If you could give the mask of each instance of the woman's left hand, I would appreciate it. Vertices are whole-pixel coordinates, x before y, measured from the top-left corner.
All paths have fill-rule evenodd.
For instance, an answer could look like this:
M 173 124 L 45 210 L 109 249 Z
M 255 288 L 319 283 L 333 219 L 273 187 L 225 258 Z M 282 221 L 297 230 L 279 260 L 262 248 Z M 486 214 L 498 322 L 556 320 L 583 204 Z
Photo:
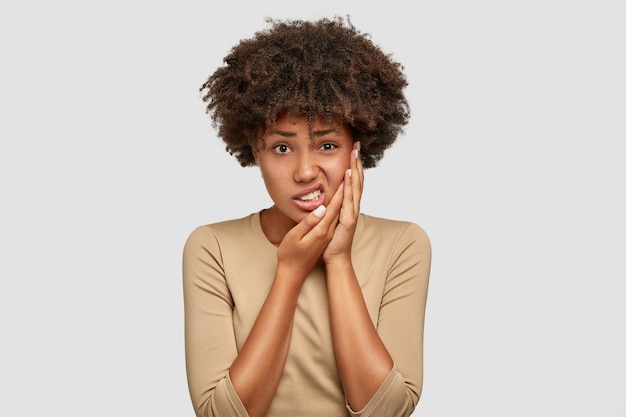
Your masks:
M 343 198 L 339 216 L 339 220 L 331 240 L 327 246 L 323 254 L 323 259 L 326 264 L 339 259 L 344 260 L 350 260 L 352 243 L 360 210 L 360 202 L 362 194 L 364 178 L 362 161 L 360 155 L 360 143 L 355 141 L 350 159 L 350 168 L 345 172 L 344 177 Z

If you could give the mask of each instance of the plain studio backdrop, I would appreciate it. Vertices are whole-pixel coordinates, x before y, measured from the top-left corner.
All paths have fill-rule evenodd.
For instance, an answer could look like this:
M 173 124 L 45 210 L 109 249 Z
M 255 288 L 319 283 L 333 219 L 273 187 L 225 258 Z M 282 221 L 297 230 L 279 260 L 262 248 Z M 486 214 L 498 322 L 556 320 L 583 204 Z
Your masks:
M 271 205 L 257 168 L 241 168 L 216 136 L 197 90 L 234 43 L 266 27 L 264 17 L 303 19 L 350 15 L 353 23 L 405 66 L 413 121 L 376 169 L 366 171 L 363 213 L 418 222 L 432 238 L 433 260 L 425 333 L 425 378 L 423 396 L 413 416 L 604 416 L 626 416 L 625 271 L 625 156 L 623 148 L 626 115 L 625 14 L 618 1 L 400 1 L 230 2 L 190 1 L 61 1 L 4 2 L 0 9 L 1 54 L 0 257 L 0 416 L 193 416 L 184 369 L 181 255 L 186 236 L 198 225 L 246 215 Z

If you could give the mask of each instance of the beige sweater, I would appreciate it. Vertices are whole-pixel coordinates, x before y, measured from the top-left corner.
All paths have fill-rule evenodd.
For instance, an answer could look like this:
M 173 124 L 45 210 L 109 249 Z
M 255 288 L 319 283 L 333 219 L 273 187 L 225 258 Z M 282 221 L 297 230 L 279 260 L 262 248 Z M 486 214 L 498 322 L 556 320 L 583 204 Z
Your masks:
M 416 406 L 422 387 L 422 358 L 424 318 L 431 259 L 430 243 L 424 231 L 413 223 L 388 220 L 360 214 L 353 244 L 353 263 L 371 318 L 394 361 L 394 368 L 365 408 L 356 413 L 346 405 L 334 356 L 330 328 L 324 268 L 320 265 L 314 269 L 304 283 L 298 299 L 290 348 L 281 380 L 267 416 L 303 417 L 370 416 L 392 417 L 409 416 Z M 248 416 L 229 379 L 229 368 L 246 339 L 271 286 L 277 265 L 276 247 L 267 240 L 261 228 L 259 212 L 243 218 L 199 227 L 191 233 L 185 245 L 183 257 L 183 273 L 187 375 L 192 402 L 198 416 Z

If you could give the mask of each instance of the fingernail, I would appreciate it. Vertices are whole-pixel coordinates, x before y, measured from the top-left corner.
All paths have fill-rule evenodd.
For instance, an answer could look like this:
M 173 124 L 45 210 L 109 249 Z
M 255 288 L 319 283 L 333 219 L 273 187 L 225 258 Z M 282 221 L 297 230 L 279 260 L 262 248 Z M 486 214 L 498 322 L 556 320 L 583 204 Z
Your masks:
M 357 140 L 356 145 L 357 150 L 359 150 L 360 152 L 361 148 L 361 144 L 359 140 L 358 142 Z
M 347 172 L 349 177 L 351 177 L 351 169 L 348 169 Z
M 315 215 L 318 217 L 322 216 L 325 212 L 326 211 L 326 207 L 324 205 L 320 205 L 313 211 L 314 215 Z

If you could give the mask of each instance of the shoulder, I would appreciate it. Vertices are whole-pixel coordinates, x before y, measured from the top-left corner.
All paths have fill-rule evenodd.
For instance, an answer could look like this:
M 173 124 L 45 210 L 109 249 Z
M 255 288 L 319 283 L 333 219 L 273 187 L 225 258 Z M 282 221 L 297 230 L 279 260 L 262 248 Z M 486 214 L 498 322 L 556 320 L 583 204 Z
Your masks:
M 391 242 L 412 242 L 421 246 L 421 247 L 430 249 L 430 240 L 425 230 L 417 224 L 409 221 L 384 218 L 361 214 L 362 229 L 361 233 L 365 239 L 371 240 Z
M 255 213 L 241 218 L 207 224 L 196 227 L 189 235 L 186 242 L 185 247 L 187 249 L 200 247 L 204 247 L 208 245 L 219 245 L 219 242 L 230 239 L 240 239 L 248 233 L 252 233 L 252 221 Z
M 373 272 L 378 276 L 374 280 L 381 280 L 392 286 L 402 282 L 426 282 L 429 274 L 431 258 L 431 247 L 428 235 L 418 224 L 408 221 L 376 217 L 362 214 L 358 221 L 361 223 L 357 226 L 360 232 L 353 242 L 353 257 L 357 270 L 357 274 L 364 283 Z

